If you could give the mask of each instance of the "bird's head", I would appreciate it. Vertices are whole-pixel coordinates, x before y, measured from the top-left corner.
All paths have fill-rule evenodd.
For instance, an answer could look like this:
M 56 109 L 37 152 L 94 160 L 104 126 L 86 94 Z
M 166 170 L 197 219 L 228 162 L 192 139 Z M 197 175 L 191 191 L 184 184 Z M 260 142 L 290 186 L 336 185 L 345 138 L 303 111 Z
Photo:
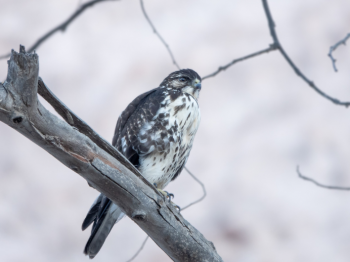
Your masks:
M 200 90 L 201 90 L 201 78 L 194 70 L 190 69 L 181 69 L 183 70 L 176 71 L 172 73 L 164 79 L 160 86 L 163 87 L 167 88 L 180 90 L 191 95 L 196 99 L 198 99 Z

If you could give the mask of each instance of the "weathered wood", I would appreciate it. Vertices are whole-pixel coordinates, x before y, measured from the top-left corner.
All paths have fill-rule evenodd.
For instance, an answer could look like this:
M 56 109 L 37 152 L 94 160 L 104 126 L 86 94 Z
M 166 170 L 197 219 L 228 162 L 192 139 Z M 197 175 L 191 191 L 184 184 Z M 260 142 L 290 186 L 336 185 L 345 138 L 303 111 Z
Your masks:
M 6 81 L 0 85 L 0 120 L 13 128 L 41 147 L 65 165 L 83 177 L 96 189 L 105 195 L 122 208 L 125 213 L 159 245 L 174 261 L 222 261 L 211 242 L 205 239 L 203 235 L 186 221 L 178 211 L 161 196 L 155 188 L 143 178 L 140 174 L 119 152 L 103 139 L 64 105 L 45 85 L 38 75 L 39 71 L 39 63 L 37 54 L 25 53 L 24 47 L 20 47 L 20 53 L 12 51 L 11 57 L 8 63 L 8 73 Z M 62 120 L 49 112 L 40 102 L 37 97 L 38 87 L 39 85 L 39 92 L 59 113 L 67 122 Z

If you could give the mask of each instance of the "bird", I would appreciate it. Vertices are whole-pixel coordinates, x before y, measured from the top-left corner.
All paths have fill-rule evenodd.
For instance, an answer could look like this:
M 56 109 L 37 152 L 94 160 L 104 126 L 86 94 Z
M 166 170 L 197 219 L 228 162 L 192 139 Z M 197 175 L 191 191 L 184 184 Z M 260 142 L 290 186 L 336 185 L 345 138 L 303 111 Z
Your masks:
M 112 145 L 130 161 L 150 183 L 156 186 L 157 190 L 170 199 L 172 195 L 163 190 L 169 183 L 178 177 L 187 162 L 200 121 L 201 116 L 198 101 L 201 88 L 201 77 L 193 69 L 181 69 L 170 74 L 163 80 L 159 86 L 136 97 L 126 108 L 118 118 L 113 138 Z M 124 214 L 120 207 L 101 193 L 92 205 L 82 224 L 82 231 L 93 224 L 90 236 L 83 252 L 92 259 L 97 255 L 114 225 L 123 218 Z

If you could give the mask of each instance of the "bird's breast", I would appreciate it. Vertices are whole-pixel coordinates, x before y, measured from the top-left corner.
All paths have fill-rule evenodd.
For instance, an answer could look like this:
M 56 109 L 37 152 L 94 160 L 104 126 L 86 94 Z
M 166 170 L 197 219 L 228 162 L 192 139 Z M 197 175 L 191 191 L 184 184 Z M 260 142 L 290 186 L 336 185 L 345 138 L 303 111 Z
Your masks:
M 147 139 L 143 138 L 142 142 L 149 143 L 151 139 L 154 146 L 152 151 L 140 157 L 140 171 L 144 177 L 152 183 L 157 183 L 159 187 L 165 187 L 177 172 L 187 161 L 200 120 L 200 110 L 197 101 L 189 94 L 183 93 L 173 100 L 169 95 L 160 103 L 160 107 L 153 119 L 141 129 L 141 133 L 144 138 L 147 133 Z

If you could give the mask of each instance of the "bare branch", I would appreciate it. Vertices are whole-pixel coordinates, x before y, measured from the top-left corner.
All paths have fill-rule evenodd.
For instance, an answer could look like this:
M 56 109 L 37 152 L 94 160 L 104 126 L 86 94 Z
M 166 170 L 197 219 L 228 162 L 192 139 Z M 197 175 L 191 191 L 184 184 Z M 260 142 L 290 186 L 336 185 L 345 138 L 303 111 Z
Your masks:
M 117 1 L 115 0 L 94 0 L 81 5 L 79 1 L 79 6 L 77 10 L 64 22 L 53 29 L 37 40 L 28 50 L 29 53 L 32 52 L 51 36 L 57 32 L 60 31 L 64 32 L 70 24 L 72 22 L 88 8 L 98 3 L 109 1 Z M 10 57 L 11 53 L 10 53 L 0 56 L 0 59 L 4 59 Z
M 122 155 L 110 144 L 102 138 L 89 126 L 82 120 L 73 112 L 62 102 L 57 98 L 45 84 L 39 76 L 38 87 L 38 92 L 55 110 L 67 123 L 81 132 L 91 139 L 93 142 L 119 161 L 126 167 L 134 172 L 138 173 L 138 170 Z M 147 180 L 142 177 L 143 182 L 147 183 L 147 184 L 151 185 Z
M 190 171 L 186 166 L 185 169 L 195 181 L 201 185 L 203 192 L 203 193 L 202 197 L 195 201 L 189 204 L 181 209 L 182 211 L 191 206 L 200 202 L 205 198 L 207 194 L 206 192 L 205 185 L 191 172 Z
M 34 54 L 27 54 L 22 46 L 19 53 L 13 51 L 8 64 L 9 69 L 6 81 L 0 87 L 0 120 L 22 134 L 45 150 L 69 168 L 83 177 L 94 188 L 105 195 L 120 207 L 126 215 L 130 217 L 141 229 L 145 231 L 168 256 L 175 261 L 222 261 L 211 242 L 205 239 L 203 235 L 184 219 L 180 213 L 148 182 L 142 176 L 136 169 L 123 164 L 128 162 L 115 148 L 106 146 L 104 141 L 97 135 L 92 134 L 93 130 L 81 120 L 53 95 L 38 76 L 39 68 L 38 56 Z M 49 112 L 40 102 L 37 97 L 39 80 L 39 91 L 68 122 L 62 120 Z M 108 148 L 109 152 L 103 148 Z
M 315 85 L 313 81 L 309 80 L 299 69 L 290 58 L 280 43 L 275 29 L 275 24 L 272 18 L 271 12 L 270 12 L 267 0 L 262 0 L 263 5 L 269 28 L 271 36 L 273 40 L 273 44 L 270 45 L 270 47 L 254 53 L 234 60 L 230 63 L 224 66 L 220 67 L 217 71 L 202 78 L 203 80 L 207 78 L 215 76 L 222 71 L 225 70 L 236 63 L 256 56 L 273 51 L 278 49 L 291 67 L 292 67 L 295 73 L 300 77 L 315 91 L 320 95 L 329 100 L 335 104 L 347 107 L 350 106 L 350 102 L 344 102 L 330 96 L 321 90 Z M 342 40 L 340 44 L 346 41 L 350 36 L 346 36 L 348 37 Z
M 268 0 L 262 0 L 264 9 L 268 22 L 268 24 L 271 36 L 274 42 L 274 44 L 280 51 L 282 55 L 293 69 L 297 75 L 303 79 L 307 84 L 319 94 L 325 98 L 329 100 L 335 104 L 347 107 L 350 105 L 350 102 L 343 102 L 339 100 L 328 95 L 321 90 L 310 80 L 299 70 L 284 50 L 278 39 L 277 34 L 275 28 L 275 24 L 272 18 L 267 1 Z
M 269 48 L 264 49 L 248 55 L 234 60 L 228 64 L 224 66 L 220 66 L 217 71 L 203 77 L 202 80 L 215 76 L 222 71 L 223 71 L 235 64 L 242 61 L 249 59 L 268 52 L 276 50 L 277 48 L 276 46 L 272 44 Z
M 182 211 L 187 208 L 188 208 L 193 205 L 198 203 L 199 202 L 200 202 L 205 198 L 207 194 L 206 192 L 205 185 L 191 172 L 189 170 L 186 166 L 185 169 L 195 181 L 201 185 L 203 192 L 203 196 L 197 200 L 193 202 L 182 208 L 181 207 L 181 211 Z M 126 262 L 130 262 L 134 260 L 139 254 L 144 247 L 149 237 L 147 236 L 145 240 L 144 241 L 141 246 L 131 259 L 130 259 Z
M 133 257 L 126 261 L 126 262 L 130 262 L 132 261 L 137 257 L 144 247 L 149 238 L 149 236 L 147 236 L 143 242 L 141 246 L 138 250 L 134 255 Z
M 140 0 L 141 8 L 144 15 L 147 21 L 151 27 L 153 31 L 158 37 L 166 48 L 168 52 L 171 57 L 173 63 L 179 70 L 181 69 L 177 62 L 176 61 L 172 52 L 169 46 L 160 34 L 156 29 L 155 27 L 148 16 L 144 6 L 143 0 Z
M 336 72 L 338 71 L 336 67 L 336 58 L 335 60 L 332 54 L 332 52 L 336 50 L 341 44 L 346 45 L 346 41 L 350 38 L 350 33 L 348 34 L 347 34 L 345 38 L 341 40 L 332 46 L 330 48 L 328 55 L 330 58 L 331 59 L 334 70 Z
M 303 179 L 307 181 L 309 181 L 320 187 L 327 188 L 327 189 L 340 190 L 349 191 L 350 189 L 350 187 L 344 187 L 332 186 L 324 185 L 318 182 L 311 178 L 305 177 L 307 176 L 302 175 L 299 169 L 299 167 L 298 165 L 296 169 L 298 176 L 302 179 Z

